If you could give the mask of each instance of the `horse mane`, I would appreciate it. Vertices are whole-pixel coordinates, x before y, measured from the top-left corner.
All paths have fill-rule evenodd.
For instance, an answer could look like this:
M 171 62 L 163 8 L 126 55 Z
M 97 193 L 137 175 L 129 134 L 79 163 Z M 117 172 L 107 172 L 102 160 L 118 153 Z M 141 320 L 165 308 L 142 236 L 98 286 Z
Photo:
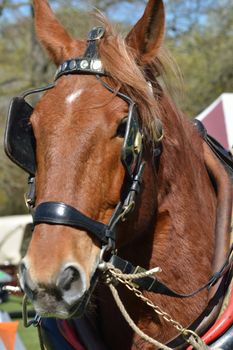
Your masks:
M 183 115 L 176 105 L 174 95 L 174 86 L 171 86 L 171 81 L 176 81 L 177 87 L 182 86 L 182 77 L 177 65 L 167 49 L 161 47 L 157 55 L 152 62 L 146 66 L 141 65 L 136 56 L 136 52 L 128 46 L 125 38 L 120 34 L 115 32 L 113 25 L 109 23 L 105 16 L 98 12 L 96 16 L 101 24 L 105 27 L 106 31 L 104 36 L 99 43 L 99 53 L 105 69 L 110 76 L 106 79 L 117 91 L 120 90 L 132 98 L 137 104 L 140 114 L 143 129 L 148 141 L 154 142 L 154 133 L 152 129 L 156 126 L 154 122 L 158 118 L 164 121 L 166 118 L 166 111 L 168 107 L 164 107 L 164 95 L 166 98 L 166 104 L 169 103 L 169 107 L 172 111 L 177 122 L 183 120 Z

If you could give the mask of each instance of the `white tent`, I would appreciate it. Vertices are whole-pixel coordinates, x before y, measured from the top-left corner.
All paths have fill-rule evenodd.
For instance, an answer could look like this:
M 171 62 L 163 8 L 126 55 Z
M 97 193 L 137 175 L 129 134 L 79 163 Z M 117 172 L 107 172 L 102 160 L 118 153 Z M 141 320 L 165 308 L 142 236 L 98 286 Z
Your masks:
M 31 215 L 18 215 L 14 216 L 10 216 L 0 217 L 0 264 L 8 263 L 16 265 L 19 263 L 21 257 L 20 254 L 20 250 L 25 229 L 26 225 L 32 221 Z
M 212 136 L 223 145 L 226 149 L 230 150 L 233 145 L 233 93 L 224 93 L 218 97 L 214 102 L 201 113 L 196 118 L 202 121 L 208 132 Z

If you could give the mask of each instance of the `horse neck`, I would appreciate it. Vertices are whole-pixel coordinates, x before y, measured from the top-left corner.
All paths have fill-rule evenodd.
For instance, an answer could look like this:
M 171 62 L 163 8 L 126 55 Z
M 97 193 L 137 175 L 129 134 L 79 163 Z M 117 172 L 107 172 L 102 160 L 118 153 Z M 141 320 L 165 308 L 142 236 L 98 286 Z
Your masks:
M 163 148 L 158 175 L 158 197 L 157 217 L 154 234 L 155 240 L 151 260 L 152 265 L 156 260 L 165 271 L 171 269 L 172 265 L 176 262 L 177 270 L 186 282 L 189 273 L 200 275 L 200 281 L 196 283 L 199 285 L 207 279 L 209 273 L 211 273 L 211 262 L 213 253 L 216 200 L 215 194 L 205 166 L 203 152 L 202 141 L 192 124 L 178 112 L 169 99 L 163 98 L 164 109 L 168 113 L 164 113 L 163 120 L 165 131 L 165 136 L 163 144 Z M 206 253 L 204 258 L 206 265 L 201 266 L 198 262 L 199 256 L 203 256 L 203 251 Z M 195 265 L 199 265 L 200 272 L 199 274 Z M 175 287 L 175 281 L 173 277 Z
M 165 132 L 163 143 L 163 152 L 161 156 L 158 173 L 153 172 L 151 161 L 147 160 L 147 170 L 144 175 L 144 187 L 136 210 L 130 219 L 124 231 L 125 235 L 131 237 L 130 243 L 119 249 L 119 256 L 145 268 L 158 266 L 162 268 L 162 272 L 158 277 L 162 281 L 175 290 L 184 293 L 188 293 L 198 288 L 206 282 L 211 274 L 211 264 L 213 255 L 215 214 L 216 200 L 204 163 L 201 141 L 193 127 L 186 122 L 172 109 L 167 99 L 164 103 L 164 112 L 163 121 Z M 158 321 L 149 308 L 143 308 L 141 303 L 127 290 L 120 286 L 121 295 L 124 304 L 129 313 L 141 328 L 147 333 L 163 342 L 168 341 L 176 332 L 164 322 Z M 199 316 L 206 305 L 208 298 L 208 290 L 193 298 L 185 299 L 173 298 L 172 302 L 165 296 L 154 293 L 150 294 L 151 301 L 158 305 L 185 326 L 189 324 Z M 106 319 L 112 312 L 116 325 L 123 321 L 122 332 L 124 332 L 123 340 L 116 338 L 114 349 L 123 348 L 127 341 L 131 343 L 132 337 L 139 341 L 127 328 L 110 296 L 106 294 L 105 303 L 100 301 L 100 322 L 107 342 L 111 343 L 111 327 Z
M 164 125 L 165 135 L 163 142 L 163 150 L 160 160 L 158 173 L 155 174 L 149 160 L 147 170 L 144 179 L 144 194 L 141 198 L 140 210 L 133 216 L 132 220 L 137 222 L 133 228 L 135 232 L 141 232 L 140 236 L 135 233 L 134 238 L 123 250 L 124 255 L 146 268 L 158 264 L 166 270 L 171 269 L 167 261 L 177 261 L 177 268 L 184 276 L 190 272 L 190 267 L 197 263 L 199 254 L 203 255 L 203 247 L 206 247 L 206 257 L 208 268 L 203 268 L 203 275 L 201 279 L 205 281 L 206 277 L 211 271 L 211 261 L 214 243 L 214 222 L 216 201 L 214 192 L 205 167 L 201 140 L 193 126 L 179 114 L 168 98 L 164 98 L 163 103 L 164 112 L 162 117 L 162 121 Z M 129 226 L 129 232 L 133 227 Z

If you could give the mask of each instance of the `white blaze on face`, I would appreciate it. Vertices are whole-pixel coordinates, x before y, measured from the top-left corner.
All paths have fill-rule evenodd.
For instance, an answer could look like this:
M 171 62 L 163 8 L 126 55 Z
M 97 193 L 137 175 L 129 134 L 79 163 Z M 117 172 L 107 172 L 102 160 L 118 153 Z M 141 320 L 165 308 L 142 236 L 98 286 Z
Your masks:
M 83 90 L 81 89 L 80 89 L 76 91 L 66 97 L 66 103 L 71 104 L 82 94 Z

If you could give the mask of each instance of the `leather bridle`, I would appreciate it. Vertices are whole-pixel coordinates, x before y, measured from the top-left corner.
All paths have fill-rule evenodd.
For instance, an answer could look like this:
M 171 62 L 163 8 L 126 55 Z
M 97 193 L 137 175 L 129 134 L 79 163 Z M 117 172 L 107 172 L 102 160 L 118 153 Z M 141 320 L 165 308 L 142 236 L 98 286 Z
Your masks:
M 17 133 L 14 129 L 14 114 L 19 110 L 23 108 L 26 115 L 26 123 L 28 123 L 30 115 L 33 110 L 24 100 L 26 96 L 51 89 L 55 86 L 56 83 L 51 84 L 46 87 L 32 90 L 26 92 L 19 97 L 14 99 L 10 107 L 5 135 L 5 150 L 10 159 L 29 173 L 29 188 L 26 198 L 26 202 L 32 214 L 34 226 L 44 223 L 49 224 L 69 226 L 86 231 L 98 240 L 102 248 L 102 252 L 109 251 L 112 256 L 111 261 L 114 266 L 127 273 L 131 273 L 136 269 L 131 263 L 118 257 L 115 253 L 116 239 L 117 239 L 116 230 L 118 224 L 125 219 L 134 209 L 136 202 L 136 198 L 140 191 L 145 163 L 143 160 L 143 132 L 139 121 L 137 108 L 135 102 L 128 96 L 110 87 L 101 77 L 107 75 L 98 56 L 98 51 L 97 42 L 103 37 L 105 30 L 101 27 L 96 27 L 89 33 L 88 44 L 86 51 L 83 57 L 68 60 L 59 66 L 55 76 L 55 81 L 61 77 L 70 74 L 94 75 L 105 88 L 128 103 L 129 109 L 127 123 L 126 132 L 122 149 L 121 161 L 125 169 L 124 195 L 118 203 L 108 223 L 104 224 L 85 215 L 75 208 L 65 203 L 52 201 L 42 203 L 35 207 L 35 174 L 36 168 L 35 157 L 32 150 L 32 146 L 26 144 L 26 152 L 22 155 L 17 154 L 17 148 L 12 141 L 12 134 Z M 194 292 L 187 294 L 177 293 L 154 277 L 147 277 L 137 281 L 138 285 L 141 289 L 181 298 L 187 298 L 195 295 L 205 288 L 210 288 L 224 275 L 228 272 L 232 265 L 232 254 L 233 247 L 231 246 L 228 256 L 221 269 L 212 276 L 207 283 Z M 157 168 L 161 151 L 161 135 L 158 139 L 152 152 L 155 157 L 155 168 Z M 133 144 L 128 145 L 128 137 L 129 133 L 134 133 Z M 25 134 L 27 139 L 27 144 L 29 139 L 33 142 L 33 135 Z M 22 157 L 27 155 L 28 152 L 32 156 L 22 162 Z M 163 131 L 160 124 L 162 136 Z
M 114 251 L 116 239 L 116 227 L 119 222 L 125 220 L 127 215 L 134 209 L 136 201 L 136 197 L 140 191 L 145 163 L 143 160 L 143 132 L 139 120 L 137 107 L 134 101 L 128 96 L 121 92 L 116 91 L 105 82 L 101 77 L 107 75 L 103 68 L 102 63 L 98 56 L 98 51 L 97 42 L 104 36 L 105 30 L 101 27 L 96 27 L 89 32 L 88 45 L 83 57 L 67 60 L 60 65 L 55 76 L 55 83 L 43 88 L 28 91 L 20 97 L 13 100 L 10 108 L 5 136 L 5 148 L 6 152 L 11 159 L 25 170 L 30 173 L 29 182 L 29 190 L 26 198 L 26 202 L 32 214 L 34 226 L 44 223 L 49 224 L 69 226 L 86 231 L 99 241 L 103 250 Z M 121 160 L 125 170 L 125 179 L 122 197 L 116 206 L 108 224 L 104 224 L 87 216 L 75 208 L 65 203 L 51 201 L 42 203 L 36 206 L 35 189 L 35 176 L 36 168 L 35 151 L 31 145 L 35 143 L 33 132 L 25 137 L 21 137 L 21 142 L 24 142 L 26 151 L 23 155 L 17 153 L 18 147 L 14 147 L 14 141 L 12 135 L 25 131 L 26 125 L 24 128 L 15 130 L 14 115 L 19 114 L 21 109 L 27 114 L 28 122 L 33 110 L 24 99 L 29 95 L 48 90 L 53 88 L 59 78 L 69 74 L 95 75 L 101 85 L 113 94 L 124 100 L 128 105 L 128 114 L 125 135 L 121 155 Z M 160 142 L 156 142 L 154 153 L 159 159 L 160 151 Z

